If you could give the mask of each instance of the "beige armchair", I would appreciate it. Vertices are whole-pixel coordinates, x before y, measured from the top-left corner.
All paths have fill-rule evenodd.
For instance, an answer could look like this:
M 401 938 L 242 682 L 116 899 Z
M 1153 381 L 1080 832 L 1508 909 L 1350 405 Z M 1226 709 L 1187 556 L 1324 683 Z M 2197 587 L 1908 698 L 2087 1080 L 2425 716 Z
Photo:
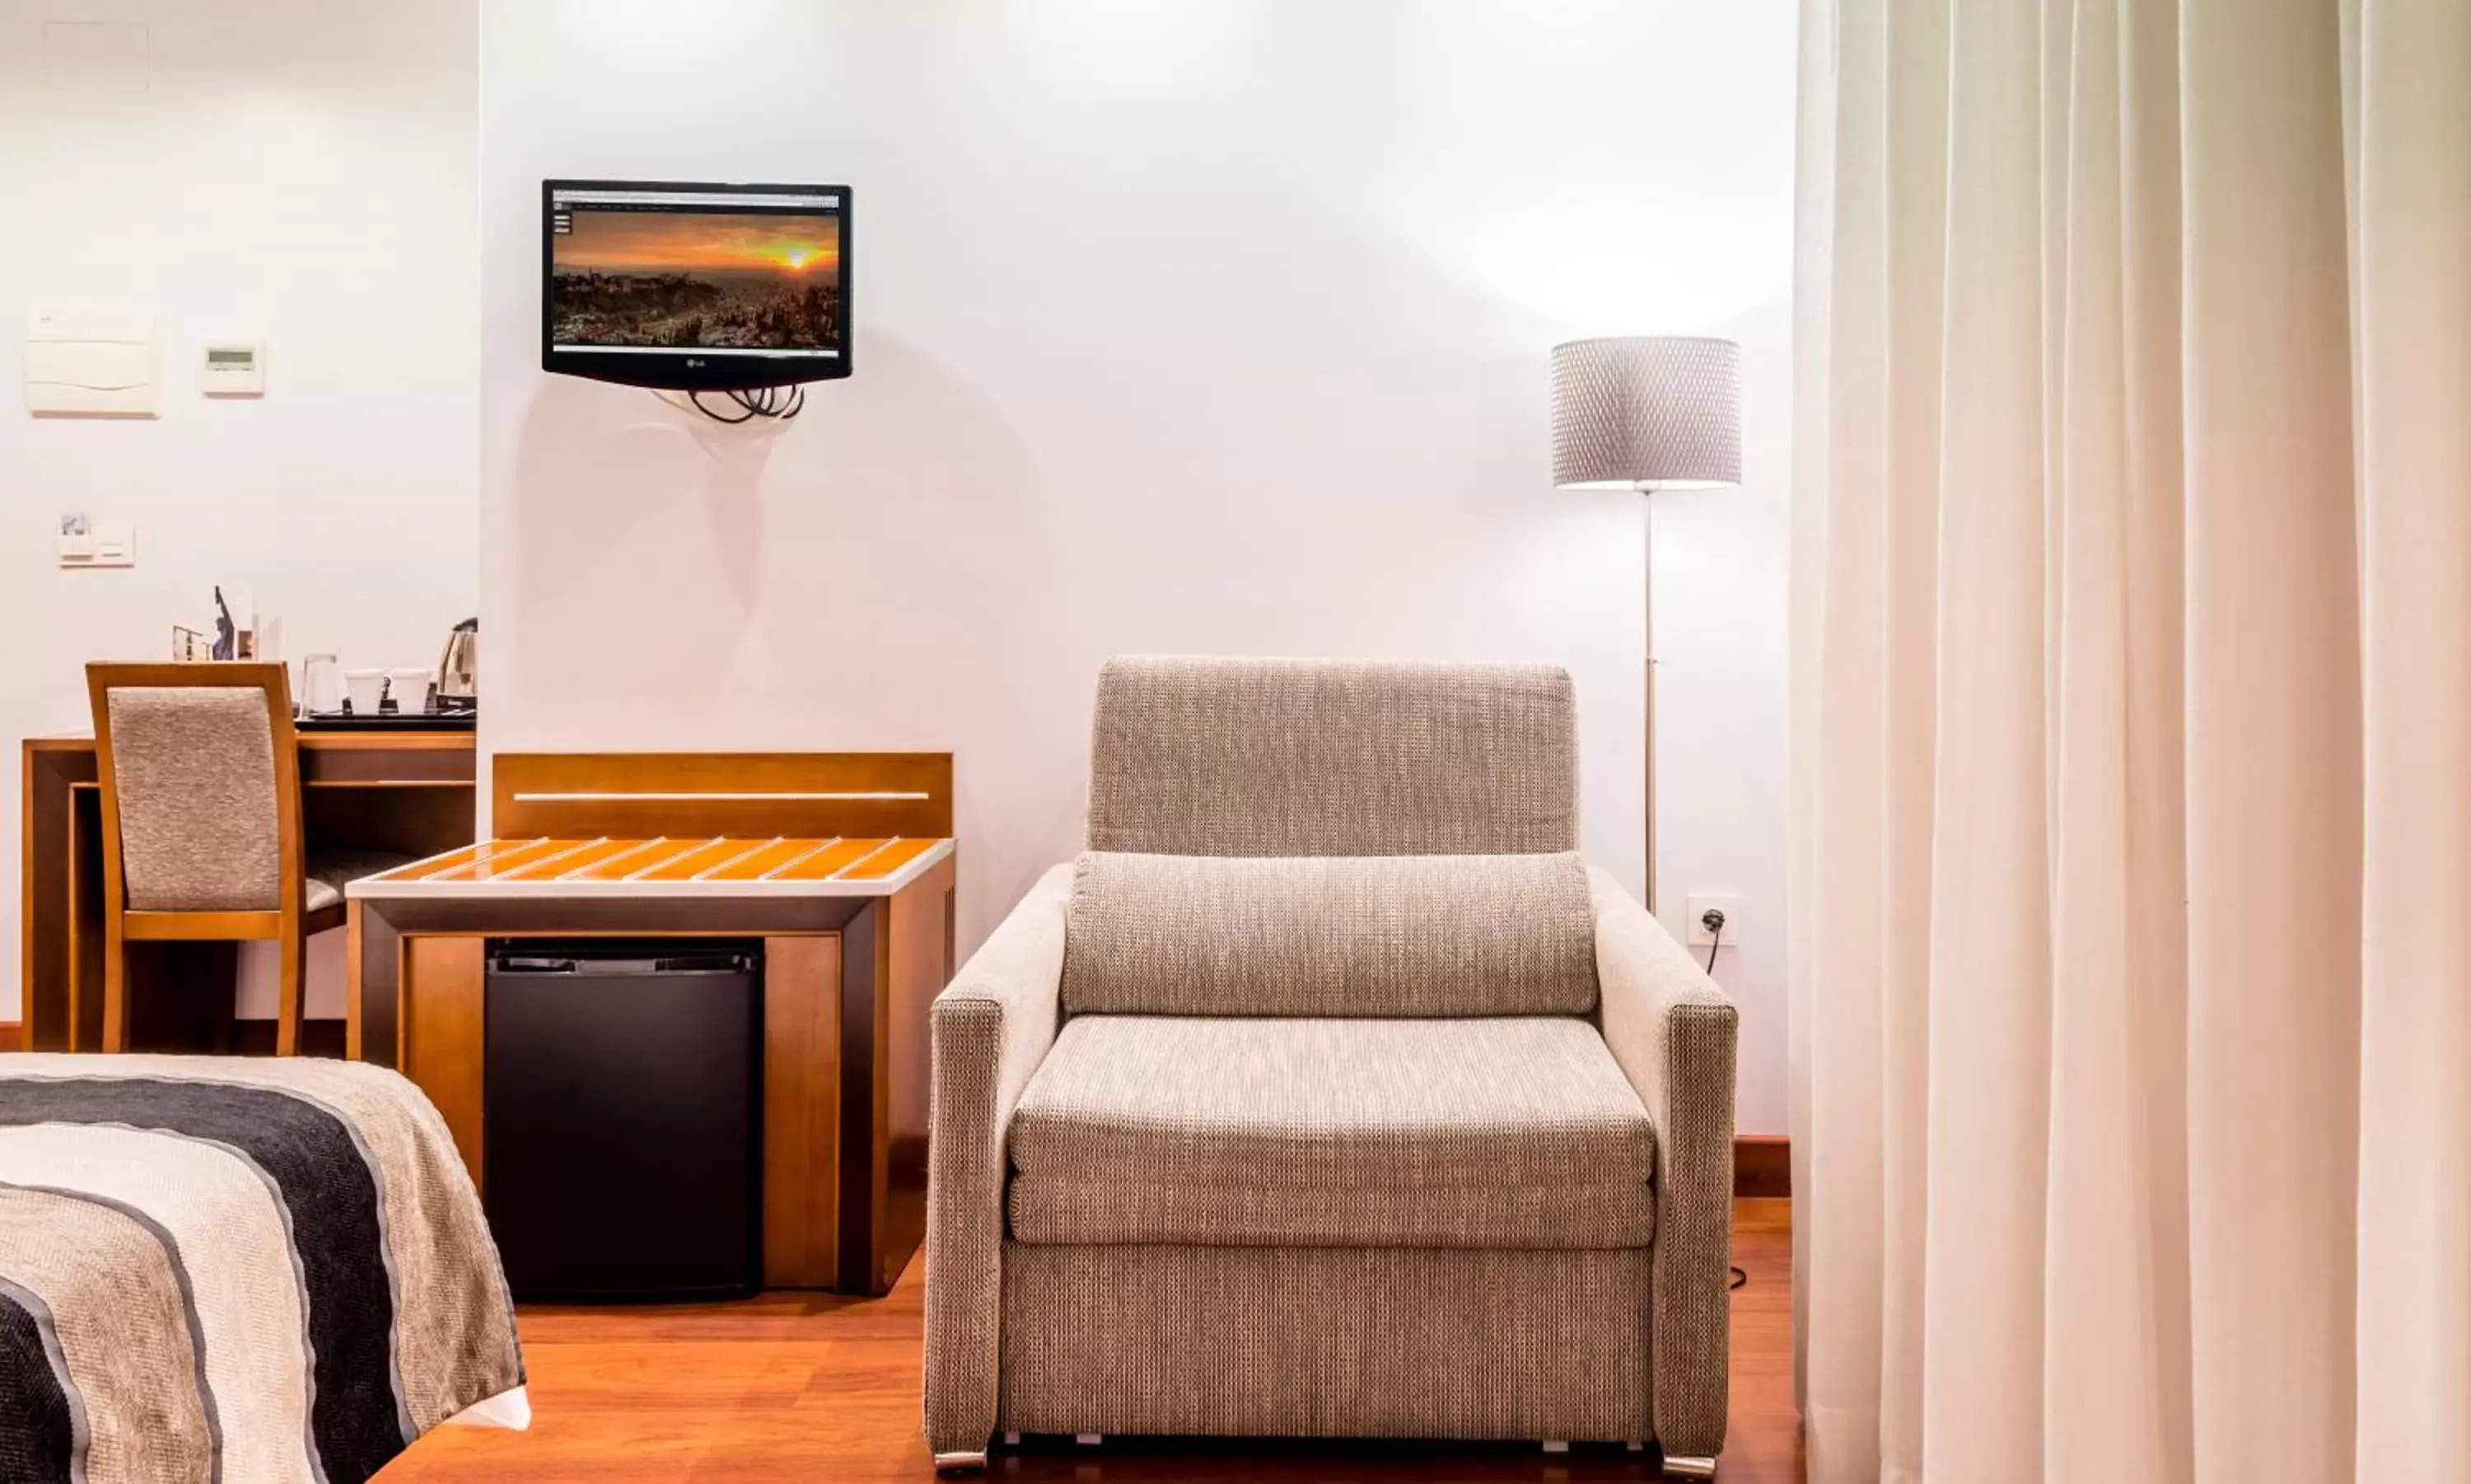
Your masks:
M 1543 668 L 1137 659 L 1111 662 L 1098 684 L 1087 853 L 1045 876 L 935 1001 L 925 1376 L 926 1432 L 939 1467 L 979 1465 L 995 1432 L 1406 1437 L 1657 1443 L 1673 1473 L 1710 1476 L 1725 1435 L 1735 1010 L 1635 900 L 1578 858 L 1573 696 L 1566 673 Z

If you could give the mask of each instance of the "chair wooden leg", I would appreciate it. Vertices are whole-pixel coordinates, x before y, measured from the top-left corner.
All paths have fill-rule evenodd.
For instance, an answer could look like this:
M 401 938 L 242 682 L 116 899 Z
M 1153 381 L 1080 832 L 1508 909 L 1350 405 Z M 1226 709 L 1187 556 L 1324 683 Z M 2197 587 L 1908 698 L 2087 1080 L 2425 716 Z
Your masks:
M 129 1050 L 129 979 L 126 944 L 118 915 L 106 914 L 103 959 L 103 1007 L 102 1050 L 120 1054 Z
M 276 1046 L 277 1054 L 286 1057 L 298 1055 L 303 1026 L 307 941 L 305 932 L 296 931 L 286 936 L 279 945 L 281 954 L 280 986 Z

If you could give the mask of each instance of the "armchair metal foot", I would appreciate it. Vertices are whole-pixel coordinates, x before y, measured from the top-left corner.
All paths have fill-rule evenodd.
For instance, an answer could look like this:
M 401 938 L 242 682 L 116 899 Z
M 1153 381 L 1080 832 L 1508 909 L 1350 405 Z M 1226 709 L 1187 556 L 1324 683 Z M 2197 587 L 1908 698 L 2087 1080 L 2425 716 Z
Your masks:
M 1008 1430 L 1002 1434 L 1003 1444 L 1007 1447 L 1018 1447 L 1022 1439 L 1022 1432 Z
M 1075 1433 L 1075 1442 L 1078 1446 L 1094 1448 L 1103 1445 L 1103 1434 L 1095 1432 Z
M 1568 1452 L 1570 1445 L 1566 1440 L 1547 1439 L 1541 1442 L 1542 1450 L 1548 1454 L 1561 1454 Z
M 983 1472 L 987 1464 L 987 1454 L 984 1450 L 940 1452 L 933 1455 L 933 1465 L 937 1472 Z
M 1640 1452 L 1644 1450 L 1645 1444 L 1640 1440 L 1628 1440 L 1624 1445 L 1626 1450 L 1632 1452 Z
M 1666 1455 L 1663 1459 L 1663 1472 L 1668 1477 L 1698 1480 L 1711 1480 L 1716 1476 L 1717 1461 L 1714 1456 Z

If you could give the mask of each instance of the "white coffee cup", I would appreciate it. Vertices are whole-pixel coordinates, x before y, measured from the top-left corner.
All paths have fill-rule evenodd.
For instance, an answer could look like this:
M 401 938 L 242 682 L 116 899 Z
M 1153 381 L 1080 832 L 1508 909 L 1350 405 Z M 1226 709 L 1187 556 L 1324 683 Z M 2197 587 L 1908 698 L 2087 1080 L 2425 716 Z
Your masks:
M 372 717 L 378 714 L 386 687 L 387 671 L 375 669 L 349 670 L 344 672 L 345 692 L 351 711 L 356 717 Z
M 430 707 L 430 690 L 432 671 L 426 669 L 398 669 L 388 671 L 389 694 L 400 715 L 425 715 Z

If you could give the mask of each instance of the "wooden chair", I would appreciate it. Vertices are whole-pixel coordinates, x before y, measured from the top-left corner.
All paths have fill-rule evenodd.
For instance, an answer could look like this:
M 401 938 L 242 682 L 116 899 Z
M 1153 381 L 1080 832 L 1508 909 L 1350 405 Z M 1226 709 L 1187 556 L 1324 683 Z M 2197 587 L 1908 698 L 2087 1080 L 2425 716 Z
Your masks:
M 126 1051 L 129 1033 L 128 942 L 274 940 L 282 946 L 277 1054 L 297 1055 L 302 1028 L 306 942 L 311 933 L 343 924 L 346 907 L 338 883 L 314 881 L 305 857 L 301 794 L 287 667 L 280 663 L 97 664 L 86 667 L 102 793 L 104 882 L 104 1050 Z

